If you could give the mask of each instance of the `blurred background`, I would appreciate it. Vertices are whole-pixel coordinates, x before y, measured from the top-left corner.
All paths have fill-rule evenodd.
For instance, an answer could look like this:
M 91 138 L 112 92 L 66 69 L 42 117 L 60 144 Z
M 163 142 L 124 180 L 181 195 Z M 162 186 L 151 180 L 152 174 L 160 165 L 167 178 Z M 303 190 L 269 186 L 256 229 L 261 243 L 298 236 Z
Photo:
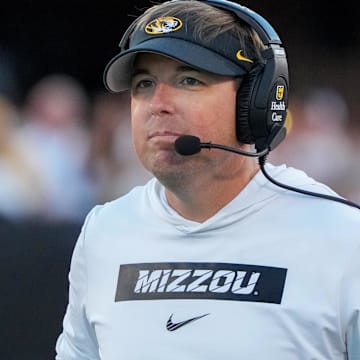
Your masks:
M 128 94 L 113 95 L 106 93 L 102 83 L 102 72 L 108 60 L 118 52 L 117 46 L 124 31 L 134 18 L 154 1 L 67 1 L 3 0 L 0 5 L 0 219 L 1 263 L 0 334 L 3 341 L 0 351 L 0 359 L 7 360 L 51 359 L 67 301 L 67 277 L 71 253 L 85 216 L 91 207 L 122 195 L 132 187 L 146 182 L 150 176 L 139 164 L 133 150 L 130 136 Z M 292 0 L 272 2 L 244 0 L 243 4 L 262 14 L 277 30 L 287 50 L 290 72 L 290 109 L 287 124 L 289 136 L 269 157 L 270 162 L 301 168 L 314 178 L 329 185 L 341 195 L 360 202 L 360 104 L 357 90 L 360 77 L 360 32 L 356 21 L 360 8 L 359 2 L 332 3 L 322 0 L 310 2 Z

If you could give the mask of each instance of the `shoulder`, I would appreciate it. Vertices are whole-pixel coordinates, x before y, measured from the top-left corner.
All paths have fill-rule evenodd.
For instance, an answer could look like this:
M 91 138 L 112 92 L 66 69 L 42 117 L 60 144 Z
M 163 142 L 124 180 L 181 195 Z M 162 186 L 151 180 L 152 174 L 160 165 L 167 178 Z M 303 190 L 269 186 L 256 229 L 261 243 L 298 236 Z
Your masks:
M 277 198 L 278 203 L 282 205 L 282 209 L 287 211 L 282 215 L 286 218 L 289 216 L 294 217 L 298 217 L 299 221 L 303 220 L 304 226 L 311 226 L 313 229 L 322 227 L 325 232 L 329 229 L 345 231 L 349 233 L 348 229 L 355 229 L 360 230 L 360 209 L 331 199 L 344 199 L 332 189 L 325 184 L 317 181 L 309 176 L 303 171 L 293 168 L 284 166 L 275 166 L 267 164 L 266 169 L 270 176 L 280 183 L 290 187 L 290 189 L 282 188 L 273 184 L 268 181 L 266 186 L 271 187 L 274 192 L 278 192 L 279 196 Z M 313 194 L 304 194 L 291 190 L 291 188 L 308 191 Z
M 134 218 L 136 217 L 147 208 L 146 204 L 150 203 L 149 198 L 154 198 L 156 195 L 156 189 L 158 185 L 156 179 L 151 179 L 144 185 L 135 187 L 126 194 L 114 200 L 101 205 L 96 205 L 88 214 L 84 223 L 84 228 L 88 228 L 100 224 L 105 225 L 113 222 L 120 223 L 125 219 Z
M 302 170 L 293 167 L 289 167 L 285 165 L 277 165 L 275 166 L 269 163 L 265 165 L 266 172 L 273 178 L 279 182 L 289 186 L 297 187 L 301 189 L 316 190 L 321 193 L 332 195 L 337 195 L 335 191 L 325 184 L 318 181 L 312 177 Z
M 277 182 L 285 186 L 282 187 L 280 185 L 279 188 L 289 192 L 301 193 L 301 191 L 307 192 L 313 192 L 312 197 L 315 198 L 321 199 L 323 195 L 330 198 L 333 196 L 334 200 L 339 199 L 339 203 L 342 201 L 352 203 L 354 209 L 359 205 L 346 200 L 341 195 L 337 193 L 331 188 L 327 185 L 318 181 L 307 174 L 303 171 L 292 167 L 288 167 L 284 165 L 274 166 L 270 164 L 266 164 L 265 169 L 268 174 L 272 178 Z M 311 196 L 311 194 L 307 194 Z

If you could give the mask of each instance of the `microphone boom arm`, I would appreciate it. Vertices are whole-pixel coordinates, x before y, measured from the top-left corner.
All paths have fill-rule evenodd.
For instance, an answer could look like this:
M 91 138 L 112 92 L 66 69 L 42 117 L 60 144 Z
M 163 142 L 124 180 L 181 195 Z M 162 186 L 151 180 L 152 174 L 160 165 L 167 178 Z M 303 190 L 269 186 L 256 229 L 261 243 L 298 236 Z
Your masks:
M 239 149 L 218 144 L 214 144 L 210 142 L 201 142 L 199 147 L 204 148 L 211 149 L 213 148 L 227 151 L 246 156 L 253 157 L 260 157 L 268 154 L 269 150 L 270 149 L 265 149 L 260 152 L 250 152 L 244 151 Z

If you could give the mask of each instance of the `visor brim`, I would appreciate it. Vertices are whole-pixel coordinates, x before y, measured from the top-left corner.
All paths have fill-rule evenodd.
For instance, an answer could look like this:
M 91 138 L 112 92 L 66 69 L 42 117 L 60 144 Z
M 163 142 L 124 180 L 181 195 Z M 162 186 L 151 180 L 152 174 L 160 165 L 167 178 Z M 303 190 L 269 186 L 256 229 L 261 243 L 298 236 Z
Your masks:
M 155 37 L 141 43 L 119 54 L 110 60 L 104 71 L 104 83 L 107 89 L 112 92 L 120 92 L 130 89 L 131 85 L 132 69 L 135 58 L 138 53 L 147 52 L 153 53 L 169 57 L 186 64 L 196 69 L 224 76 L 238 77 L 246 74 L 248 70 L 220 54 L 213 51 L 198 44 L 181 39 L 172 37 Z

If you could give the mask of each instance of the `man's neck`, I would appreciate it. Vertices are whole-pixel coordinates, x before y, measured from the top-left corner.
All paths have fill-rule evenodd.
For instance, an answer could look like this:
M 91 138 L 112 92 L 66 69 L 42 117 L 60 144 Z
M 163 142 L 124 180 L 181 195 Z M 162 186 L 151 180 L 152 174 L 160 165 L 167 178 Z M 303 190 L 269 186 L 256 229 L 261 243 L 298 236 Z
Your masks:
M 190 181 L 186 186 L 172 190 L 166 188 L 166 195 L 169 205 L 182 216 L 186 219 L 201 223 L 210 218 L 235 198 L 245 187 L 260 169 L 256 163 L 249 161 L 247 166 L 236 176 L 230 178 L 222 177 L 215 179 L 204 174 L 203 179 L 198 179 Z

